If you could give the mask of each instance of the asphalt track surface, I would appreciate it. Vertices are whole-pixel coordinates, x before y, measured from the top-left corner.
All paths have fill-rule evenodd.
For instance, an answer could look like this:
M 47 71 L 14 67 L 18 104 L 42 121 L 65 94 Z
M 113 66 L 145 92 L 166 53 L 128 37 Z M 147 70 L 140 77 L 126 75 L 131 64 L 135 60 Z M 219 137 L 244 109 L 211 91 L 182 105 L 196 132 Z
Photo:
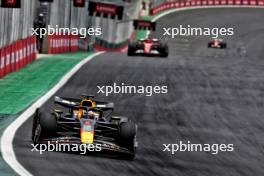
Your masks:
M 263 137 L 264 127 L 264 47 L 263 40 L 264 36 L 263 9 L 202 9 L 175 13 L 160 19 L 157 23 L 157 30 L 155 34 L 159 39 L 163 32 L 161 27 L 175 27 L 179 24 L 206 27 L 235 27 L 235 35 L 226 39 L 228 47 L 226 50 L 207 49 L 208 37 L 178 37 L 172 40 L 167 39 L 171 51 L 168 59 L 145 57 L 127 57 L 125 53 L 108 53 L 99 56 L 82 67 L 57 94 L 61 96 L 78 96 L 84 92 L 96 94 L 98 85 L 110 85 L 123 82 L 127 85 L 168 85 L 168 94 L 155 95 L 148 97 L 137 94 L 127 95 L 123 94 L 113 95 L 106 97 L 102 94 L 97 94 L 98 98 L 115 102 L 115 115 L 125 115 L 134 120 L 139 126 L 139 132 L 138 136 L 139 144 L 137 155 L 134 161 L 125 161 L 109 157 L 93 156 L 54 152 L 47 152 L 42 155 L 30 151 L 31 118 L 17 131 L 14 143 L 15 152 L 19 162 L 34 175 L 90 175 L 115 175 L 182 176 L 264 176 L 264 141 Z M 234 144 L 235 148 L 234 152 L 221 152 L 217 155 L 213 155 L 207 152 L 177 152 L 174 156 L 167 152 L 162 152 L 163 144 L 174 143 L 179 143 L 179 140 L 188 141 L 195 143 L 217 143 Z M 53 100 L 49 100 L 43 108 L 48 109 Z

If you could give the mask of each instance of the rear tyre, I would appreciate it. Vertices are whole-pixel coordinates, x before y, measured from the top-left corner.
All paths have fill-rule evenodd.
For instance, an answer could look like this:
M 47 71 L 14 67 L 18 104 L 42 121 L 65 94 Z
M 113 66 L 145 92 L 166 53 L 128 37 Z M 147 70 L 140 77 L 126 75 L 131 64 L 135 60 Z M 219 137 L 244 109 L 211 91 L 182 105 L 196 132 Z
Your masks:
M 33 116 L 32 133 L 32 140 L 34 144 L 38 144 L 42 137 L 51 137 L 55 135 L 57 130 L 57 120 L 55 116 L 50 114 L 48 114 L 48 115 L 43 112 L 42 113 L 38 107 L 35 112 Z
M 39 125 L 39 108 L 37 108 L 33 116 L 32 129 L 32 131 L 31 138 L 34 143 L 37 141 L 39 140 L 35 138 L 38 138 L 38 133 L 37 129 Z
M 134 123 L 130 121 L 126 122 L 124 122 L 120 124 L 120 136 L 122 140 L 128 140 L 132 138 L 134 138 L 134 137 L 136 134 L 136 127 Z
M 165 57 L 164 58 L 168 57 L 169 52 L 168 45 L 166 44 L 161 44 L 160 49 L 161 57 Z
M 48 114 L 42 113 L 40 111 L 40 119 L 39 123 L 41 127 L 41 137 L 51 137 L 55 135 L 57 131 L 57 119 L 54 115 L 50 114 L 46 115 Z
M 128 122 L 124 122 L 120 124 L 120 140 L 121 146 L 126 148 L 131 152 L 126 154 L 121 154 L 121 157 L 128 160 L 133 160 L 135 156 L 136 150 L 135 142 L 136 136 L 136 126 L 133 122 L 129 121 Z
M 128 56 L 133 56 L 135 53 L 136 47 L 134 43 L 130 43 L 128 47 L 128 54 L 127 52 Z

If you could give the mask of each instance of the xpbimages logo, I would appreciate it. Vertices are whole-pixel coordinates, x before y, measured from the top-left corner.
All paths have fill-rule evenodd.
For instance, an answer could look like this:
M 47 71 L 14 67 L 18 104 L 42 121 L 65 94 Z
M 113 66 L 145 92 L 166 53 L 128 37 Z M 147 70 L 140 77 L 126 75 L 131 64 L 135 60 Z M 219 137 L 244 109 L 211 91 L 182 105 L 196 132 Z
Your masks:
M 55 25 L 55 28 L 50 25 L 49 24 L 47 28 L 35 28 L 37 29 L 32 28 L 32 35 L 35 35 L 40 37 L 38 38 L 42 38 L 46 35 L 52 35 L 56 34 L 61 35 L 68 35 L 66 34 L 79 35 L 80 37 L 81 38 L 85 38 L 88 36 L 98 36 L 102 35 L 102 29 L 100 28 L 59 28 L 58 25 Z
M 115 82 L 113 85 L 103 86 L 97 86 L 98 90 L 97 93 L 101 93 L 106 95 L 107 96 L 110 94 L 145 94 L 145 96 L 151 96 L 154 94 L 167 94 L 168 92 L 168 87 L 164 85 L 162 86 L 150 86 L 152 85 L 147 86 L 139 85 L 140 86 L 130 85 L 125 85 L 125 83 L 121 83 L 121 85 L 117 85 Z
M 39 154 L 43 154 L 45 152 L 54 152 L 52 151 L 59 152 L 80 152 L 80 154 L 85 154 L 88 152 L 97 152 L 102 150 L 102 148 L 101 144 L 76 144 L 62 143 L 58 143 L 58 141 L 54 142 L 51 143 L 49 140 L 47 144 L 31 144 L 32 149 L 30 150 L 33 152 L 39 152 Z
M 175 38 L 175 36 L 210 36 L 213 38 L 217 38 L 220 36 L 230 36 L 234 35 L 234 28 L 216 28 L 218 27 L 210 28 L 192 27 L 189 25 L 185 26 L 181 25 L 178 26 L 180 27 L 175 27 L 163 28 L 164 34 L 163 32 L 163 36 L 168 36 L 172 38 Z
M 180 143 L 168 144 L 163 144 L 163 152 L 168 152 L 172 154 L 173 155 L 177 152 L 208 152 L 215 155 L 216 154 L 217 154 L 220 152 L 230 152 L 234 151 L 234 144 L 202 144 L 192 143 L 189 141 L 185 142 L 181 141 L 178 142 Z

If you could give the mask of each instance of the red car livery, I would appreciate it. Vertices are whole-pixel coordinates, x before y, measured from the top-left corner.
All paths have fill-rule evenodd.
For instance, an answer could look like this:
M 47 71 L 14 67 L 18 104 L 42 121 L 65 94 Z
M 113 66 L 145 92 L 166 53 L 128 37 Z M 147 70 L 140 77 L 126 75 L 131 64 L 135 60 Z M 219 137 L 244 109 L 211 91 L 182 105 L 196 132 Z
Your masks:
M 148 37 L 148 38 L 138 40 L 138 41 L 130 43 L 128 47 L 128 56 L 141 55 L 157 55 L 161 57 L 168 57 L 168 45 L 166 44 L 161 43 L 158 39 L 156 39 Z

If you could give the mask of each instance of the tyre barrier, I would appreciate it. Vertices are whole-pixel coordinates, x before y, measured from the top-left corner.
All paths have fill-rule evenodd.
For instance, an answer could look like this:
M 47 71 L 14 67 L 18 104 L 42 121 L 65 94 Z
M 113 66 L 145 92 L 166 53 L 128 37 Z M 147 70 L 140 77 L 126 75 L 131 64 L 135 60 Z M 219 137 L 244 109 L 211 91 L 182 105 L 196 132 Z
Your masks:
M 75 52 L 79 50 L 78 39 L 80 38 L 76 35 L 59 35 L 55 34 L 53 35 L 49 35 L 48 38 L 48 54 L 55 54 L 69 52 Z
M 22 68 L 36 59 L 37 52 L 36 47 L 36 37 L 34 36 L 29 36 L 29 37 L 15 41 L 9 45 L 0 48 L 0 78 L 8 74 L 9 73 L 16 71 Z
M 150 10 L 150 14 L 153 15 L 155 15 L 166 10 L 178 8 L 194 6 L 215 6 L 220 5 L 218 6 L 228 5 L 232 6 L 232 5 L 251 6 L 264 6 L 264 0 L 199 0 L 181 1 L 181 0 L 179 1 L 167 2 L 154 7 Z

